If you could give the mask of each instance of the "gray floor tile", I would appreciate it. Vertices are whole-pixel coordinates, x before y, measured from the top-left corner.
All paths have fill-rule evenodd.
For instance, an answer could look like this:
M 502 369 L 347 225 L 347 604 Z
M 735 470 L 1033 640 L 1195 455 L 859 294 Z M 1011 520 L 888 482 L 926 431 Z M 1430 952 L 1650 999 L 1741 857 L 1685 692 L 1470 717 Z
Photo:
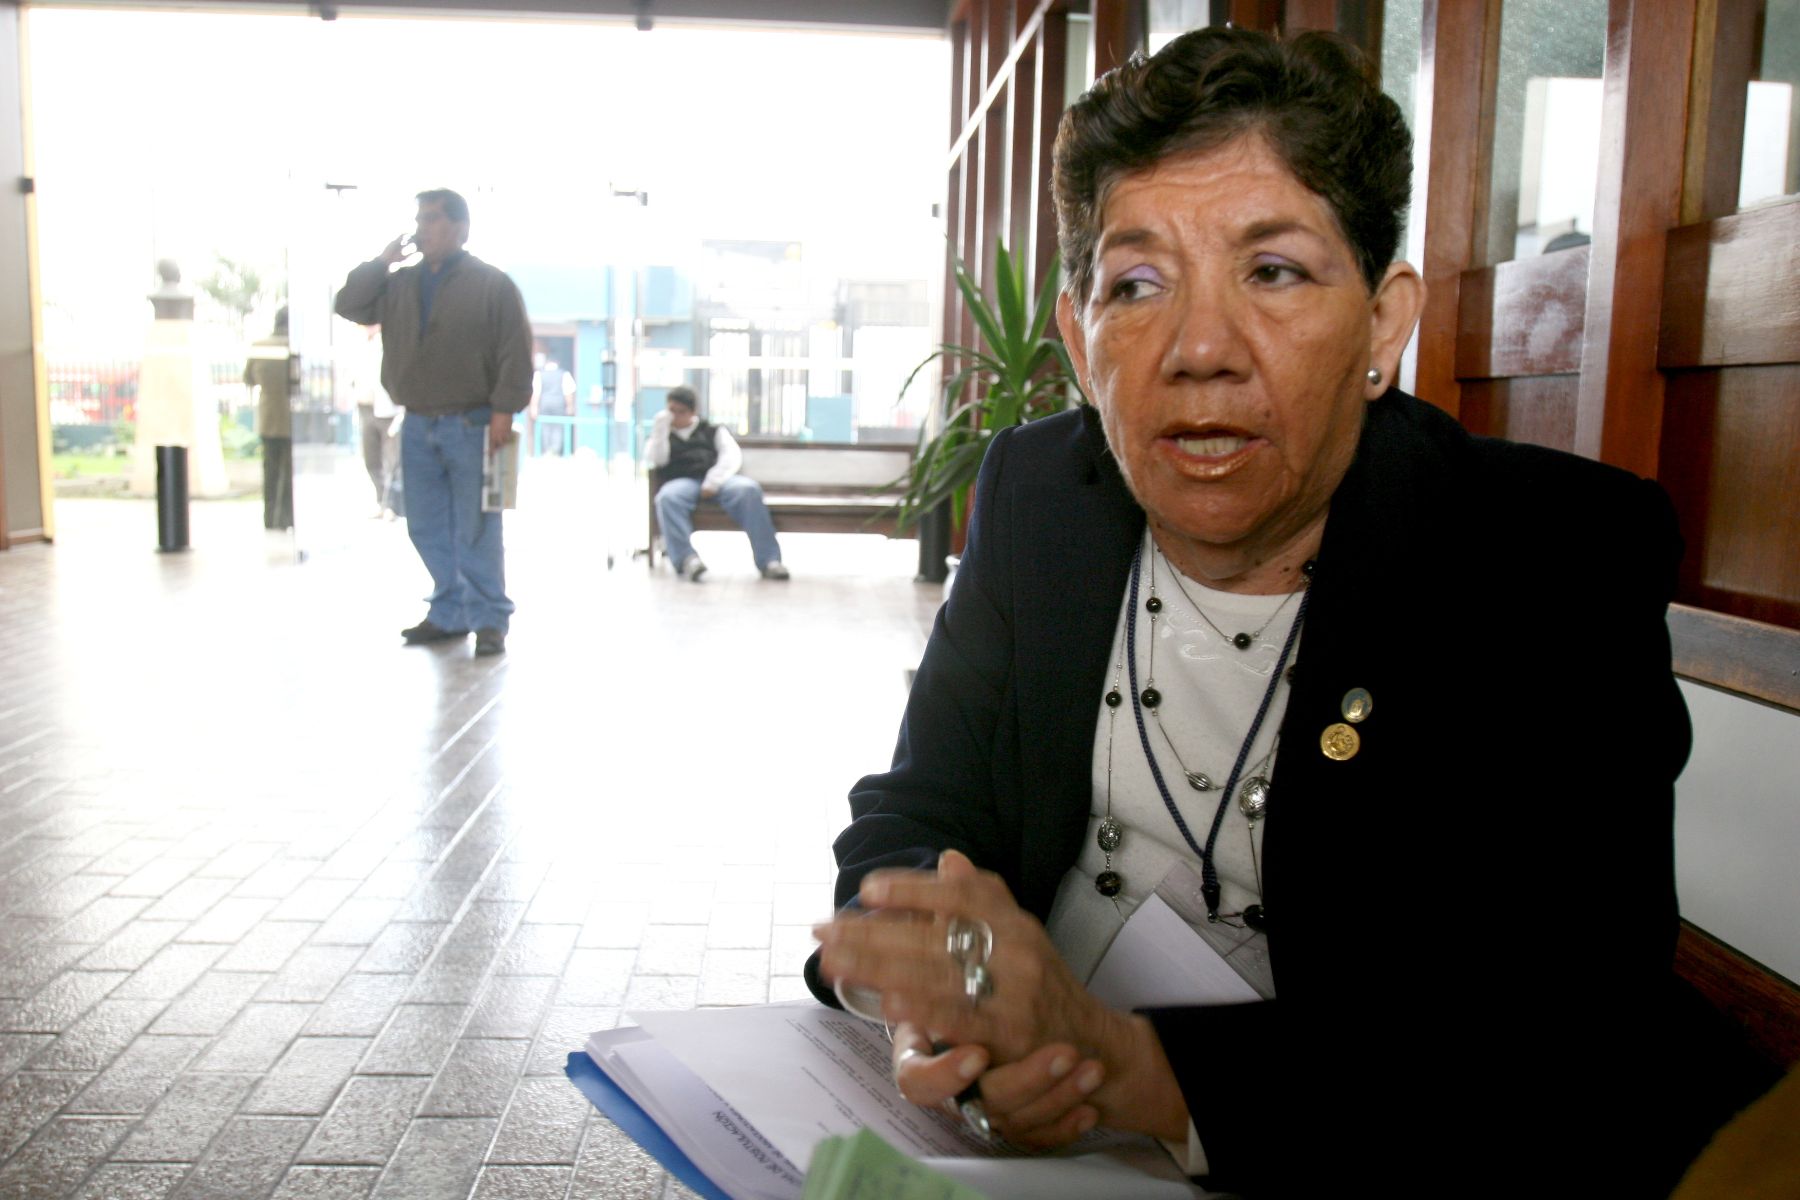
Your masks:
M 0 1161 L 10 1156 L 84 1086 L 88 1077 L 74 1074 L 19 1072 L 0 1082 Z
M 111 995 L 118 999 L 172 999 L 184 992 L 197 981 L 228 948 L 217 944 L 176 944 L 162 946 L 143 966 L 136 969 Z
M 35 995 L 59 975 L 93 951 L 93 946 L 66 942 L 41 941 L 20 949 L 0 965 L 0 996 L 25 1000 Z
M 107 1163 L 98 1167 L 74 1196 L 72 1200 L 166 1200 L 191 1168 L 187 1164 L 133 1163 Z
M 370 946 L 387 926 L 399 904 L 393 899 L 351 897 L 337 907 L 314 934 L 313 941 L 318 944 Z
M 199 1157 L 235 1111 L 257 1080 L 252 1076 L 186 1073 L 177 1077 L 168 1091 L 111 1156 L 118 1162 L 195 1162 Z
M 349 1080 L 330 1112 L 319 1124 L 298 1157 L 300 1161 L 310 1163 L 384 1166 L 401 1140 L 431 1081 L 420 1077 L 355 1076 Z
M 619 1020 L 619 1009 L 613 1008 L 579 1006 L 555 1006 L 548 1011 L 527 1062 L 526 1073 L 530 1075 L 560 1075 L 565 1069 L 568 1053 L 582 1051 L 591 1033 L 616 1027 Z
M 622 1000 L 636 957 L 634 951 L 622 950 L 591 949 L 574 951 L 563 973 L 563 982 L 557 997 L 557 1004 L 573 1006 L 617 1006 Z
M 318 1007 L 304 1030 L 309 1035 L 334 1036 L 373 1036 L 380 1033 L 411 984 L 410 976 L 383 974 L 353 974 L 346 977 Z
M 270 1194 L 285 1174 L 294 1155 L 313 1129 L 311 1120 L 268 1117 L 239 1117 L 228 1122 L 175 1192 L 170 1200 L 260 1200 Z
M 660 1200 L 665 1174 L 659 1164 L 611 1122 L 597 1116 L 589 1121 L 567 1200 Z
M 278 972 L 302 945 L 308 941 L 317 928 L 317 923 L 263 920 L 235 942 L 230 950 L 215 963 L 214 969 L 221 971 Z
M 127 978 L 126 973 L 71 970 L 62 973 L 7 1015 L 0 1023 L 0 1030 L 14 1032 L 60 1033 L 72 1026 L 86 1011 Z
M 297 1165 L 289 1168 L 270 1200 L 363 1200 L 373 1189 L 382 1171 L 375 1167 L 308 1166 Z
M 707 927 L 695 925 L 653 925 L 644 930 L 633 971 L 637 975 L 669 975 L 698 976 L 705 961 Z
M 485 1118 L 417 1118 L 411 1122 L 373 1195 L 378 1200 L 465 1200 L 479 1173 L 485 1153 L 499 1122 Z
M 482 1169 L 472 1200 L 563 1200 L 573 1176 L 573 1167 L 549 1166 L 490 1166 Z
M 528 1040 L 465 1039 L 456 1043 L 419 1110 L 419 1116 L 500 1116 L 506 1109 L 514 1087 L 520 1076 L 530 1045 Z
M 168 1007 L 152 1026 L 150 1032 L 157 1034 L 200 1034 L 217 1035 L 227 1027 L 251 999 L 272 976 L 259 974 L 221 973 L 208 972 Z
M 252 1003 L 244 1006 L 234 1020 L 196 1064 L 195 1070 L 226 1072 L 266 1072 L 280 1057 L 310 1018 L 316 1006 L 304 1004 Z
M 0 1080 L 10 1075 L 26 1063 L 30 1058 L 55 1040 L 56 1035 L 36 1034 L 0 1033 Z M 535 1029 L 535 1024 L 532 1030 L 521 1036 L 529 1036 Z M 515 1036 L 502 1034 L 496 1036 Z
M 148 1111 L 210 1041 L 204 1036 L 161 1037 L 145 1035 L 137 1038 L 105 1070 L 95 1077 L 67 1106 L 66 1111 L 73 1113 L 119 1114 L 140 1114 Z
M 371 1044 L 370 1038 L 339 1038 L 299 1037 L 277 1064 L 265 1076 L 243 1107 L 244 1113 L 292 1115 L 319 1115 L 326 1112 Z
M 308 945 L 300 947 L 278 972 L 257 994 L 257 999 L 265 1001 L 325 1001 L 351 969 L 362 953 L 354 946 Z
M 120 970 L 135 971 L 144 966 L 186 927 L 183 922 L 135 920 L 121 928 L 80 960 L 80 968 L 88 970 Z
M 529 1077 L 518 1084 L 487 1160 L 493 1163 L 528 1164 L 574 1164 L 580 1147 L 581 1137 L 591 1106 L 587 1099 L 563 1077 Z
M 516 976 L 498 975 L 491 978 L 464 1033 L 467 1037 L 530 1038 L 534 1036 L 559 982 L 555 976 Z
M 123 1000 L 103 999 L 57 1037 L 53 1045 L 47 1047 L 29 1064 L 35 1070 L 99 1071 L 113 1061 L 150 1023 L 163 1009 L 163 1002 L 154 1000 Z
M 358 1069 L 363 1074 L 400 1074 L 429 1075 L 435 1073 L 444 1063 L 468 1015 L 468 1006 L 417 1005 L 406 1004 L 397 1008 Z
M 60 1117 L 43 1126 L 28 1143 L 0 1165 L 0 1195 L 13 1200 L 58 1200 L 74 1191 L 124 1134 L 131 1124 L 128 1118 L 85 1117 Z
M 395 922 L 385 926 L 354 968 L 360 973 L 410 973 L 418 971 L 428 961 L 448 926 L 442 922 L 407 923 Z

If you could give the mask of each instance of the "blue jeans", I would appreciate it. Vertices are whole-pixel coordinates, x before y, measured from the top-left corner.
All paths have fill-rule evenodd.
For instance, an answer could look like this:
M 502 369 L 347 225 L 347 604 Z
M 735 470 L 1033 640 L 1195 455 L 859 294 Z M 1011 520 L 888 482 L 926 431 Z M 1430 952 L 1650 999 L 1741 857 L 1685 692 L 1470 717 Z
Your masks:
M 760 570 L 782 559 L 776 533 L 759 484 L 741 475 L 728 477 L 714 498 L 734 521 L 749 537 L 756 567 Z M 654 500 L 666 555 L 678 570 L 693 553 L 690 539 L 693 531 L 693 514 L 701 499 L 701 482 L 694 479 L 675 479 L 667 482 L 657 492 Z
M 405 481 L 408 533 L 434 583 L 427 619 L 444 630 L 495 629 L 506 633 L 514 606 L 505 593 L 501 513 L 481 511 L 481 482 L 484 447 L 488 437 L 490 411 L 485 408 L 468 412 L 436 415 L 407 412 L 401 431 L 401 473 Z

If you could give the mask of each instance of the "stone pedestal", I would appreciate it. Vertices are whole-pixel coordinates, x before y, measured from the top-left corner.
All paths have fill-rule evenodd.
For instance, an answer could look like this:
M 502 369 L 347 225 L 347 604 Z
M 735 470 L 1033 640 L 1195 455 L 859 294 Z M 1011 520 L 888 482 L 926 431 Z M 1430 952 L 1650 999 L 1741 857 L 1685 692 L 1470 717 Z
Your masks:
M 150 297 L 155 316 L 146 339 L 137 400 L 137 434 L 133 452 L 131 493 L 148 496 L 155 492 L 157 446 L 187 447 L 187 471 L 191 495 L 220 496 L 228 491 L 216 405 L 212 398 L 206 365 L 195 353 L 193 296 L 180 286 L 180 272 L 173 262 L 165 260 L 157 265 L 162 284 Z

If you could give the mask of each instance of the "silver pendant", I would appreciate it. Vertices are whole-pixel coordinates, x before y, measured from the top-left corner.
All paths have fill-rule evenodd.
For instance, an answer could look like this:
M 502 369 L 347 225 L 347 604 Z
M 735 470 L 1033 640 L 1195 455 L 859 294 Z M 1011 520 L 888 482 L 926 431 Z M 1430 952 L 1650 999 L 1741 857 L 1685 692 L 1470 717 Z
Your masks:
M 1100 824 L 1097 829 L 1096 840 L 1099 847 L 1103 852 L 1110 854 L 1118 848 L 1122 840 L 1122 826 L 1109 815 Z
M 1212 790 L 1217 786 L 1205 773 L 1195 772 L 1186 772 L 1186 778 L 1191 787 L 1195 790 L 1203 792 Z
M 1259 775 L 1250 778 L 1240 789 L 1238 799 L 1238 806 L 1242 814 L 1252 823 L 1265 816 L 1271 789 L 1269 780 Z

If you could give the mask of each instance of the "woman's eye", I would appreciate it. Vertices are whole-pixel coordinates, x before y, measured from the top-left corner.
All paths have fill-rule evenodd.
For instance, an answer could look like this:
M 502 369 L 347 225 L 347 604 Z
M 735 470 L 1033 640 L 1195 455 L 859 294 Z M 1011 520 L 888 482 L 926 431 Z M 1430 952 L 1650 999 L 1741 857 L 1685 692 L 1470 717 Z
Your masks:
M 1110 299 L 1130 301 L 1143 298 L 1153 293 L 1156 289 L 1155 281 L 1143 276 L 1125 276 L 1115 281 L 1109 290 L 1108 295 Z
M 1298 281 L 1305 278 L 1304 272 L 1291 264 L 1276 262 L 1261 262 L 1252 267 L 1252 278 L 1259 283 L 1270 284 L 1279 284 Z

